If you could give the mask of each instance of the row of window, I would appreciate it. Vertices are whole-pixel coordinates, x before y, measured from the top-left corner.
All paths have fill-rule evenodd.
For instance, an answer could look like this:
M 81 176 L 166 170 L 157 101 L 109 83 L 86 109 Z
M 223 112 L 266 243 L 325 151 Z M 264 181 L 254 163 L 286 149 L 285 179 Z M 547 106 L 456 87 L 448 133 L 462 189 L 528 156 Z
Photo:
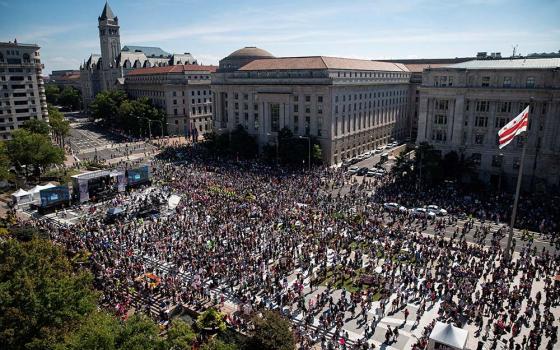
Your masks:
M 497 79 L 493 82 L 491 76 L 482 76 L 480 80 L 479 84 L 476 84 L 474 76 L 468 76 L 468 85 L 473 86 L 477 85 L 481 87 L 498 87 L 509 88 L 513 87 L 513 76 L 505 76 Z M 437 87 L 449 87 L 453 86 L 453 76 L 434 76 L 433 81 L 433 85 Z M 520 81 L 517 87 L 535 88 L 536 82 L 535 77 L 531 76 L 527 76 L 525 80 L 524 85 Z
M 374 72 L 348 72 L 342 71 L 344 72 L 337 72 L 337 77 L 339 78 L 343 77 L 356 78 L 406 78 L 408 74 L 404 73 L 400 73 Z

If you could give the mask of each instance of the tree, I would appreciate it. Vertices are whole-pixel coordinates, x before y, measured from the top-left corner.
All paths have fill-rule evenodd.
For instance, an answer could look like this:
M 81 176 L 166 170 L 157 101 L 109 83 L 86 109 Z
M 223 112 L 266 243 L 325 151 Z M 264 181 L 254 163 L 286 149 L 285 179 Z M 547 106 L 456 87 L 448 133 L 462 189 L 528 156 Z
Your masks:
M 42 169 L 53 164 L 62 164 L 64 160 L 64 151 L 60 148 L 53 145 L 47 136 L 40 134 L 32 133 L 24 129 L 18 129 L 12 133 L 12 140 L 8 141 L 7 147 L 9 156 L 13 164 L 18 168 L 25 167 L 25 176 L 28 177 L 28 171 L 29 167 L 33 167 L 35 174 L 39 175 Z
M 109 126 L 116 124 L 118 115 L 118 110 L 120 106 L 126 99 L 126 94 L 122 91 L 104 91 L 97 94 L 94 100 L 90 106 L 92 113 L 93 119 L 100 119 L 104 125 Z
M 311 162 L 315 164 L 320 164 L 322 161 L 322 150 L 320 144 L 316 138 L 310 135 L 311 140 L 304 138 L 295 137 L 290 129 L 283 127 L 278 133 L 279 150 L 278 151 L 281 162 L 285 164 L 300 165 L 304 163 L 307 164 L 309 157 L 309 142 L 311 142 Z
M 205 311 L 199 315 L 196 321 L 196 325 L 199 330 L 216 330 L 222 332 L 226 330 L 226 325 L 224 319 L 224 315 L 213 308 L 209 308 L 209 309 Z
M 48 123 L 42 120 L 35 119 L 26 120 L 22 127 L 30 132 L 44 135 L 48 136 L 50 133 L 50 128 Z
M 395 159 L 395 165 L 393 169 L 393 172 L 399 177 L 401 177 L 405 172 L 410 175 L 412 173 L 411 164 L 410 160 L 406 158 L 407 151 L 406 151 L 399 153 Z
M 436 151 L 433 146 L 423 141 L 418 147 L 416 151 L 416 159 L 415 169 L 418 169 L 419 173 L 421 171 L 422 175 L 419 174 L 420 181 L 424 181 L 428 183 L 435 183 L 443 178 L 443 174 L 441 166 L 441 156 L 440 152 Z
M 81 101 L 81 96 L 80 91 L 73 87 L 67 86 L 62 91 L 58 97 L 58 104 L 63 107 L 74 111 L 80 109 Z
M 162 128 L 166 124 L 165 114 L 162 110 L 153 106 L 148 98 L 140 98 L 136 100 L 130 100 L 126 99 L 121 102 L 118 108 L 116 122 L 115 126 L 124 131 L 136 136 L 142 136 L 147 135 L 151 131 L 151 136 L 162 135 Z
M 45 93 L 47 102 L 51 104 L 56 104 L 58 103 L 58 99 L 60 95 L 60 89 L 57 85 L 51 84 L 46 84 L 45 89 Z
M 190 349 L 196 339 L 196 334 L 189 325 L 185 322 L 179 319 L 174 319 L 167 333 L 167 337 L 165 341 L 166 348 L 174 350 L 183 350 Z
M 96 307 L 97 293 L 92 290 L 92 274 L 84 271 L 75 273 L 62 249 L 54 245 L 50 241 L 35 238 L 28 242 L 20 242 L 14 239 L 9 239 L 0 243 L 0 349 L 51 349 L 63 340 L 66 334 L 88 316 Z
M 256 156 L 258 152 L 258 147 L 255 138 L 249 134 L 242 125 L 238 125 L 236 129 L 231 132 L 230 139 L 230 151 L 232 155 L 237 156 L 248 159 L 252 158 Z
M 219 339 L 210 339 L 208 342 L 203 344 L 200 348 L 202 350 L 237 350 L 238 346 L 234 344 L 228 343 L 225 342 Z
M 0 180 L 9 180 L 13 179 L 13 175 L 10 171 L 10 158 L 7 150 L 6 143 L 2 141 L 0 141 Z
M 121 350 L 146 350 L 159 349 L 162 343 L 159 337 L 159 331 L 157 325 L 150 319 L 144 315 L 135 314 L 126 321 L 117 339 L 117 347 Z
M 62 350 L 95 350 L 99 349 L 110 350 L 117 350 L 117 339 L 122 330 L 122 326 L 114 316 L 102 311 L 93 311 L 78 328 L 67 337 L 64 343 L 60 343 L 56 348 Z
M 70 129 L 70 123 L 65 119 L 63 114 L 56 108 L 48 106 L 49 119 L 49 123 L 51 127 L 53 135 L 55 139 L 60 145 L 64 145 L 64 139 L 68 136 Z
M 262 317 L 256 316 L 253 320 L 255 327 L 254 331 L 248 342 L 248 349 L 277 350 L 293 350 L 295 347 L 295 340 L 291 328 L 290 322 L 281 316 L 278 312 L 272 311 L 264 311 Z

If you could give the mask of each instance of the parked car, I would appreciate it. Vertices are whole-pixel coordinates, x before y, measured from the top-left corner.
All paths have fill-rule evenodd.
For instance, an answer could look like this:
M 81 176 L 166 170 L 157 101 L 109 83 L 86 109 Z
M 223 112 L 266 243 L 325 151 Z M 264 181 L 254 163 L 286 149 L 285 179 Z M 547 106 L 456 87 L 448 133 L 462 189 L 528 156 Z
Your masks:
M 375 176 L 376 172 L 373 170 L 368 170 L 368 172 L 366 174 L 367 177 L 371 177 Z
M 447 215 L 447 211 L 445 209 L 441 208 L 436 205 L 428 205 L 427 208 L 428 212 L 434 213 L 435 215 L 440 216 L 445 216 Z
M 390 211 L 394 211 L 398 210 L 399 206 L 399 204 L 398 203 L 390 202 L 388 203 L 384 203 L 383 205 L 386 210 Z
M 428 217 L 429 218 L 433 218 L 437 215 L 434 214 L 436 213 L 430 212 L 425 208 L 415 208 L 410 210 L 412 211 L 410 212 L 412 216 L 422 218 Z
M 348 173 L 352 174 L 356 174 L 359 170 L 359 168 L 355 166 L 353 166 L 349 168 Z
M 363 167 L 361 168 L 357 171 L 357 175 L 359 176 L 363 176 L 366 175 L 369 170 L 367 167 Z

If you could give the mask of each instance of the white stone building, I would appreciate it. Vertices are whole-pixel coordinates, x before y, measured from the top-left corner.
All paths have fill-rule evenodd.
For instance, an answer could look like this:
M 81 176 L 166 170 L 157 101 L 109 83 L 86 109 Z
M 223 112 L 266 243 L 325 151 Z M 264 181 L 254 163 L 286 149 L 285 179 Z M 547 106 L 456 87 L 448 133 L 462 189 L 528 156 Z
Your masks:
M 212 98 L 210 86 L 211 80 L 211 73 L 215 72 L 217 67 L 213 66 L 191 65 L 177 65 L 171 66 L 135 69 L 126 75 L 125 90 L 131 98 L 147 97 L 156 106 L 164 110 L 167 116 L 167 133 L 171 135 L 190 135 L 195 133 L 200 136 L 212 130 Z
M 530 188 L 554 187 L 560 185 L 560 95 L 560 58 L 553 58 L 476 60 L 438 68 L 429 68 L 424 70 L 420 92 L 418 134 L 417 142 L 429 142 L 444 154 L 454 150 L 462 157 L 472 158 L 478 167 L 480 180 L 499 186 L 512 188 L 516 183 L 522 146 L 521 137 L 500 151 L 497 141 L 498 130 L 525 108 L 533 97 L 534 103 L 529 118 L 528 144 L 524 167 L 524 185 Z
M 43 66 L 40 60 L 39 46 L 32 44 L 19 44 L 15 39 L 14 42 L 0 43 L 0 140 L 10 139 L 11 132 L 19 128 L 28 120 L 34 119 L 48 121 L 48 113 L 42 73 Z
M 402 139 L 408 135 L 407 116 L 409 72 L 403 64 L 321 56 L 305 57 L 288 57 L 276 58 L 262 49 L 248 47 L 237 51 L 220 61 L 219 70 L 212 76 L 212 86 L 214 105 L 214 126 L 216 131 L 234 130 L 240 124 L 251 134 L 257 137 L 259 145 L 274 144 L 277 132 L 285 126 L 297 136 L 314 135 L 321 143 L 324 160 L 327 164 L 336 164 L 387 143 L 391 138 Z

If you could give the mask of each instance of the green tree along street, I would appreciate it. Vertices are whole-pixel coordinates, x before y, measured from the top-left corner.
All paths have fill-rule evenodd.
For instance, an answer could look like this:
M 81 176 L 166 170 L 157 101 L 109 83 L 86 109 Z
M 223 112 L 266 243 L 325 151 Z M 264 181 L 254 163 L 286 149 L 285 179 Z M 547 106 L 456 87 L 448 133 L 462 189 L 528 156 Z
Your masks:
M 42 120 L 35 119 L 31 119 L 26 121 L 23 125 L 23 129 L 27 130 L 32 133 L 41 134 L 47 136 L 49 135 L 50 131 L 49 123 L 46 122 Z
M 295 339 L 292 332 L 290 322 L 281 316 L 278 312 L 268 310 L 263 312 L 262 318 L 258 317 L 253 318 L 255 328 L 251 338 L 248 340 L 248 349 L 275 350 L 291 350 L 295 348 Z
M 33 173 L 37 176 L 48 166 L 55 164 L 62 164 L 64 160 L 64 151 L 60 148 L 53 145 L 49 137 L 43 134 L 33 133 L 25 129 L 18 129 L 12 133 L 12 140 L 7 141 L 7 150 L 12 163 L 18 172 L 23 170 L 24 176 L 29 177 L 29 168 L 33 168 Z
M 7 180 L 12 180 L 14 175 L 10 172 L 11 162 L 10 158 L 8 154 L 6 143 L 2 141 L 0 141 L 0 181 Z
M 58 97 L 58 105 L 66 109 L 74 111 L 79 110 L 81 106 L 81 92 L 73 87 L 67 86 L 62 91 Z
M 49 104 L 48 108 L 49 118 L 49 122 L 53 136 L 55 140 L 59 145 L 64 146 L 64 142 L 65 138 L 69 135 L 70 127 L 70 123 L 65 119 L 63 114 L 56 108 L 52 107 Z
M 58 99 L 60 95 L 60 89 L 57 85 L 53 84 L 46 84 L 45 87 L 45 91 L 46 99 L 49 104 L 56 104 L 58 103 Z
M 308 163 L 309 153 L 311 151 L 311 160 L 312 164 L 322 164 L 322 150 L 320 144 L 316 138 L 311 135 L 311 150 L 309 148 L 309 140 L 306 138 L 295 137 L 290 129 L 284 128 L 279 131 L 277 140 L 264 146 L 262 152 L 264 157 L 270 161 L 276 161 L 277 153 L 279 162 L 284 165 L 297 166 Z M 242 125 L 238 125 L 236 129 L 230 132 L 220 134 L 212 133 L 208 133 L 204 135 L 205 141 L 205 145 L 209 151 L 215 154 L 222 154 L 245 159 L 251 159 L 258 156 L 258 147 L 255 137 L 249 134 Z
M 228 155 L 245 159 L 250 159 L 256 157 L 258 154 L 258 148 L 257 143 L 254 137 L 248 134 L 244 127 L 242 125 L 238 125 L 236 129 L 230 132 L 220 134 L 212 133 L 207 133 L 204 135 L 205 145 L 210 152 L 218 154 Z
M 62 249 L 45 240 L 35 238 L 27 242 L 20 242 L 14 239 L 8 239 L 0 244 L 0 349 L 50 349 L 62 341 L 64 336 L 96 308 L 97 294 L 91 289 L 92 275 L 88 272 L 74 272 Z
M 67 86 L 62 89 L 58 85 L 54 84 L 47 84 L 45 87 L 45 91 L 47 102 L 52 105 L 57 105 L 69 110 L 79 110 L 81 106 L 81 92 L 77 89 L 71 86 Z
M 162 128 L 165 130 L 166 121 L 165 114 L 162 110 L 152 105 L 150 101 L 146 98 L 142 98 L 135 100 L 129 100 L 124 92 L 120 91 L 107 91 L 97 94 L 95 100 L 91 103 L 92 116 L 95 120 L 99 120 L 104 127 L 111 127 L 119 129 L 125 133 L 129 133 L 135 136 L 148 136 L 151 131 L 151 136 L 158 136 L 162 135 Z
M 309 142 L 311 142 L 311 160 L 312 164 L 320 164 L 322 161 L 322 152 L 321 147 L 316 137 L 310 136 L 310 141 L 306 138 L 301 138 L 294 136 L 291 130 L 287 128 L 283 128 L 278 133 L 278 152 L 279 160 L 282 164 L 295 165 L 307 164 L 309 157 Z M 267 153 L 270 159 L 271 151 L 275 146 L 274 144 L 267 146 Z

